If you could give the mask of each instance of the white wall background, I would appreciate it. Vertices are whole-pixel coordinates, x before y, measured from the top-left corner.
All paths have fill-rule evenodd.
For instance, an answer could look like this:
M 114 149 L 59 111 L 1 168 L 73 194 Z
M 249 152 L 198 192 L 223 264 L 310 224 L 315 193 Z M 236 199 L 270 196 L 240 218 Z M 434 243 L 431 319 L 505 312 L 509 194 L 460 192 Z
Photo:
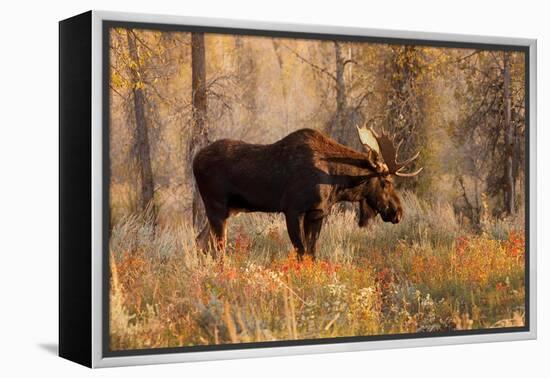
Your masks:
M 167 0 L 25 1 L 3 1 L 0 40 L 0 235 L 0 375 L 6 377 L 44 375 L 62 377 L 91 376 L 112 377 L 124 374 L 140 377 L 184 376 L 189 377 L 278 377 L 282 376 L 331 377 L 373 376 L 480 377 L 542 376 L 550 373 L 550 331 L 548 311 L 548 280 L 545 252 L 550 237 L 543 220 L 550 210 L 543 196 L 544 189 L 548 189 L 548 167 L 550 163 L 549 132 L 547 124 L 550 78 L 546 71 L 550 57 L 545 44 L 550 41 L 549 11 L 544 1 L 471 0 L 441 1 L 402 0 L 372 1 L 363 0 L 313 1 L 282 0 L 270 1 L 220 0 L 171 1 Z M 539 341 L 438 347 L 216 362 L 108 369 L 93 372 L 55 356 L 57 340 L 57 270 L 58 176 L 57 161 L 58 21 L 89 9 L 112 10 L 302 23 L 312 23 L 377 28 L 538 38 L 539 44 L 538 77 L 539 189 L 539 283 Z

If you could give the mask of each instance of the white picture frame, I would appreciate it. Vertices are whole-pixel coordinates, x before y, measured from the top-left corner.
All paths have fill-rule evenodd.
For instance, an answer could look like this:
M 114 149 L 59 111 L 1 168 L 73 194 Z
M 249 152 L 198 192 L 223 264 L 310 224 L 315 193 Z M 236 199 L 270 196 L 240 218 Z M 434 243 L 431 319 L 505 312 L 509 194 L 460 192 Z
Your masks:
M 89 15 L 91 28 L 91 97 L 91 228 L 89 235 L 91 244 L 90 257 L 91 290 L 90 294 L 91 324 L 90 348 L 91 354 L 88 361 L 80 362 L 92 367 L 104 367 L 244 358 L 383 349 L 535 339 L 537 335 L 537 289 L 536 285 L 537 227 L 537 153 L 536 149 L 537 127 L 536 91 L 537 85 L 537 41 L 532 39 L 510 38 L 483 36 L 358 28 L 316 25 L 273 23 L 251 21 L 98 11 L 91 11 Z M 432 337 L 419 337 L 338 343 L 306 343 L 302 345 L 265 347 L 201 351 L 195 351 L 109 356 L 104 352 L 104 268 L 105 228 L 103 211 L 104 175 L 104 143 L 105 139 L 103 123 L 105 118 L 104 100 L 104 24 L 109 21 L 161 25 L 180 25 L 247 30 L 370 37 L 384 39 L 399 39 L 436 42 L 444 44 L 455 43 L 522 46 L 528 49 L 529 59 L 528 75 L 529 93 L 528 125 L 529 129 L 529 194 L 528 221 L 529 249 L 528 284 L 528 330 L 519 332 L 482 333 Z

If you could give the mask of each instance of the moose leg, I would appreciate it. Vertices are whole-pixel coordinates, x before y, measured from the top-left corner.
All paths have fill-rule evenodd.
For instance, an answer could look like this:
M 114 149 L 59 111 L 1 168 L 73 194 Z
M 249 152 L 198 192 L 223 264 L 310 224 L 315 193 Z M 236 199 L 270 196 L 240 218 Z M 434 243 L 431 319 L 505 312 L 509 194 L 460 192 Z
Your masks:
M 303 228 L 304 218 L 304 214 L 294 213 L 285 213 L 287 228 L 288 233 L 291 241 L 300 259 L 302 258 L 305 252 L 304 241 L 304 232 Z
M 314 259 L 316 254 L 317 244 L 323 221 L 323 216 L 322 212 L 318 211 L 313 211 L 306 214 L 304 221 L 305 240 L 307 245 L 306 246 L 306 252 Z
M 217 253 L 221 253 L 222 255 L 225 253 L 226 241 L 226 222 L 229 215 L 227 210 L 225 206 L 221 205 L 216 206 L 214 202 L 206 208 L 206 213 L 210 227 L 210 241 L 211 245 Z
M 225 253 L 226 241 L 226 218 L 220 218 L 209 219 L 211 229 L 211 235 L 212 243 L 216 252 L 220 252 L 222 255 Z

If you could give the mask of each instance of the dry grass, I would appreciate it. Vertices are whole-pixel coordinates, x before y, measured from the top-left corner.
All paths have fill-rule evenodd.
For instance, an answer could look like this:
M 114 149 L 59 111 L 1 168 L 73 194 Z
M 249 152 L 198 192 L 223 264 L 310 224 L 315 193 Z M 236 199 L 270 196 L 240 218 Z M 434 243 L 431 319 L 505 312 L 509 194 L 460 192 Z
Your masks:
M 173 222 L 155 230 L 139 216 L 121 216 L 113 228 L 110 243 L 111 286 L 110 301 L 110 343 L 113 350 L 348 336 L 521 326 L 524 320 L 524 244 L 522 227 L 513 222 L 487 222 L 483 233 L 474 235 L 464 230 L 448 205 L 428 205 L 410 194 L 404 194 L 405 218 L 398 226 L 376 222 L 368 230 L 357 228 L 353 212 L 335 212 L 325 223 L 321 236 L 319 259 L 299 262 L 291 251 L 283 218 L 277 215 L 257 214 L 241 215 L 230 220 L 228 255 L 222 262 L 196 251 L 192 229 L 184 222 Z

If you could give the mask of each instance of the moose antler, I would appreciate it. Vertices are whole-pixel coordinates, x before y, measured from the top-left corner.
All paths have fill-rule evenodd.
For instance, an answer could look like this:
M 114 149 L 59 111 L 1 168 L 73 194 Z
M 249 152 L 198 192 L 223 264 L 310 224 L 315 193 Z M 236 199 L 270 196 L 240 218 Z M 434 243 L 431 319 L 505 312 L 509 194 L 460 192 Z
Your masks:
M 397 157 L 399 149 L 403 141 L 400 141 L 396 146 L 394 143 L 394 138 L 392 138 L 383 130 L 380 136 L 371 128 L 356 126 L 358 131 L 360 140 L 362 144 L 374 151 L 383 159 L 387 166 L 390 174 L 402 177 L 413 177 L 419 174 L 423 169 L 422 167 L 414 172 L 403 172 L 403 169 L 409 164 L 419 157 L 420 152 L 418 152 L 410 158 L 402 162 L 397 162 Z
M 374 130 L 366 127 L 362 127 L 356 126 L 359 136 L 361 143 L 377 153 L 380 156 L 380 148 L 377 140 L 378 136 L 374 131 Z

